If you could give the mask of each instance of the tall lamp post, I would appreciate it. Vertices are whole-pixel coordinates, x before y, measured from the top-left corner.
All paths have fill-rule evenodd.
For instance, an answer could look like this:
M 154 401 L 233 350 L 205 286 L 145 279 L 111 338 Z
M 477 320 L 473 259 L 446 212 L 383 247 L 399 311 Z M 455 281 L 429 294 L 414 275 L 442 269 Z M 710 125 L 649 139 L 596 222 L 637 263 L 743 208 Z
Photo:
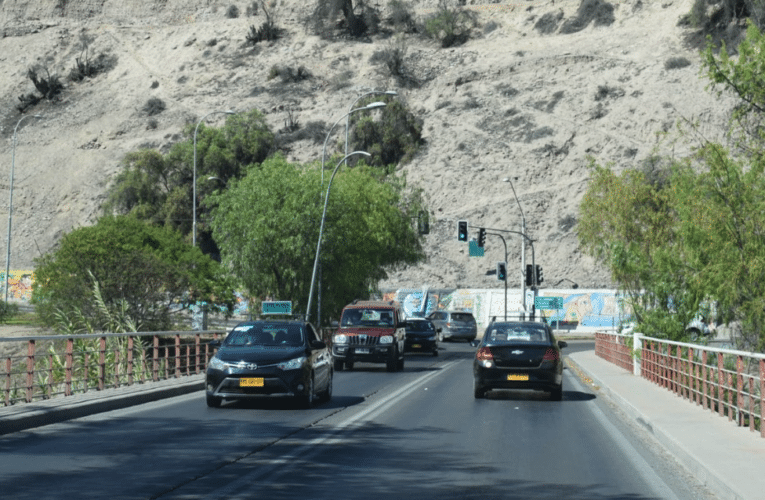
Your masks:
M 315 283 L 320 254 L 328 202 L 332 181 L 339 168 L 349 156 L 358 155 L 371 156 L 370 153 L 363 151 L 356 151 L 344 156 L 337 164 L 329 180 L 328 184 L 320 227 L 320 231 L 318 239 L 314 265 L 312 275 L 308 301 L 306 308 L 305 320 L 309 321 L 310 310 L 313 296 L 314 284 Z
M 14 129 L 12 144 L 12 161 L 9 184 L 9 210 L 8 217 L 7 240 L 7 247 L 5 271 L 5 281 L 4 285 L 5 289 L 5 302 L 8 302 L 9 269 L 11 237 L 11 230 L 13 206 L 13 186 L 15 166 L 15 152 L 17 141 L 17 131 L 23 120 L 30 117 L 39 119 L 44 117 L 41 115 L 26 115 L 19 119 Z
M 206 118 L 215 114 L 227 114 L 232 115 L 236 113 L 230 109 L 225 111 L 213 111 L 202 117 L 195 128 L 193 139 L 193 212 L 192 245 L 196 247 L 197 227 L 197 218 L 196 214 L 197 210 L 197 148 L 197 134 L 199 126 L 203 123 Z

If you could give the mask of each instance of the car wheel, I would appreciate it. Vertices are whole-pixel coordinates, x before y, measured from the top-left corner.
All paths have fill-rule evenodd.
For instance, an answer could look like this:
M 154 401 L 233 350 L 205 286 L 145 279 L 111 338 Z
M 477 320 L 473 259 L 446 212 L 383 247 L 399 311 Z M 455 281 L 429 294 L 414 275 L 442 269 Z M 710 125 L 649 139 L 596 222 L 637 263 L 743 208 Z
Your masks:
M 354 362 L 348 361 L 346 362 L 345 363 L 345 368 L 348 370 L 352 370 L 354 367 Z
M 332 396 L 333 384 L 333 376 L 331 372 L 330 374 L 326 389 L 322 392 L 321 399 L 326 402 L 330 401 Z
M 217 397 L 207 394 L 206 397 L 206 403 L 208 407 L 214 408 L 218 408 L 220 407 L 222 402 L 222 398 L 221 397 Z
M 334 363 L 334 370 L 337 371 L 342 371 L 344 368 L 344 361 L 342 360 L 335 360 Z
M 310 409 L 313 405 L 314 401 L 314 383 L 312 375 L 308 382 L 308 386 L 306 389 L 306 394 L 299 396 L 299 399 L 302 407 L 306 409 Z
M 391 356 L 387 359 L 386 364 L 386 368 L 388 372 L 395 372 L 397 367 L 398 361 L 398 350 L 399 349 L 395 348 Z
M 433 352 L 433 356 L 438 356 L 439 354 L 438 348 L 435 348 Z
M 402 371 L 404 370 L 404 365 L 405 359 L 403 355 L 402 355 L 400 359 L 397 362 L 397 370 Z
M 550 391 L 550 400 L 557 401 L 561 401 L 562 399 L 562 395 L 563 391 L 562 388 L 562 384 Z
M 486 394 L 486 389 L 478 384 L 476 379 L 474 379 L 474 398 L 476 399 L 480 399 L 485 398 Z

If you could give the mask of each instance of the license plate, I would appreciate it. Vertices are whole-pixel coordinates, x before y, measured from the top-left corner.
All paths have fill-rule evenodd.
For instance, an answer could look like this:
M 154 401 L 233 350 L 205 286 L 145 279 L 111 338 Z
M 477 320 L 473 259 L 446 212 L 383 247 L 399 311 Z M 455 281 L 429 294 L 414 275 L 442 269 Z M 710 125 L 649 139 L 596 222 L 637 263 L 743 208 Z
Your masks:
M 419 344 L 414 344 L 413 343 L 412 348 L 420 348 L 423 347 Z
M 510 381 L 528 381 L 530 377 L 526 374 L 508 374 L 507 376 L 507 380 Z
M 355 348 L 355 353 L 360 354 L 369 354 L 369 349 L 363 348 L 357 348 L 356 350 Z
M 239 382 L 240 387 L 264 387 L 264 378 L 240 378 L 240 384 Z

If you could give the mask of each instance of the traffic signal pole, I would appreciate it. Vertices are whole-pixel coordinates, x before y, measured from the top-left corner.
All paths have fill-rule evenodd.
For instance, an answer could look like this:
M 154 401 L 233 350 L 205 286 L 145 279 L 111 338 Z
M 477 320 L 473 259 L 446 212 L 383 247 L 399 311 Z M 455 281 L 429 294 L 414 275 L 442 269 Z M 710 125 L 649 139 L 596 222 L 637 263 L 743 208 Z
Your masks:
M 487 231 L 517 234 L 523 237 L 522 252 L 522 266 L 521 271 L 522 293 L 522 303 L 524 314 L 524 316 L 527 311 L 525 299 L 526 290 L 525 277 L 525 244 L 527 240 L 530 245 L 532 252 L 532 265 L 534 270 L 536 269 L 535 260 L 535 251 L 533 243 L 534 242 L 525 232 L 525 217 L 523 220 L 523 232 L 509 230 L 489 228 L 484 228 Z M 532 276 L 533 282 L 531 286 L 535 288 L 536 283 L 535 272 L 533 271 Z M 507 256 L 505 260 L 507 261 Z

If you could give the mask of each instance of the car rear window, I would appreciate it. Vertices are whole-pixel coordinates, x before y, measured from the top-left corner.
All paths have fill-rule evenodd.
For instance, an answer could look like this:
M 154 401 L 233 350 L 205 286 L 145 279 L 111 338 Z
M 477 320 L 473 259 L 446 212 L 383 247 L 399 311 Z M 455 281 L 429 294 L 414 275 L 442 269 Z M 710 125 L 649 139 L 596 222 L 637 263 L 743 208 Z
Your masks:
M 474 321 L 474 317 L 469 313 L 452 313 L 451 317 L 453 321 L 469 322 Z
M 489 342 L 500 343 L 506 342 L 508 343 L 525 342 L 533 343 L 538 342 L 549 342 L 549 335 L 545 328 L 530 326 L 506 325 L 496 325 L 489 328 L 486 335 Z
M 425 321 L 411 321 L 407 323 L 407 327 L 410 331 L 425 332 L 430 331 L 434 331 L 434 328 L 431 322 Z
M 236 347 L 271 346 L 298 347 L 304 344 L 302 329 L 300 325 L 279 323 L 270 323 L 268 324 L 244 325 L 235 327 L 233 331 L 228 335 L 225 341 L 225 346 Z

